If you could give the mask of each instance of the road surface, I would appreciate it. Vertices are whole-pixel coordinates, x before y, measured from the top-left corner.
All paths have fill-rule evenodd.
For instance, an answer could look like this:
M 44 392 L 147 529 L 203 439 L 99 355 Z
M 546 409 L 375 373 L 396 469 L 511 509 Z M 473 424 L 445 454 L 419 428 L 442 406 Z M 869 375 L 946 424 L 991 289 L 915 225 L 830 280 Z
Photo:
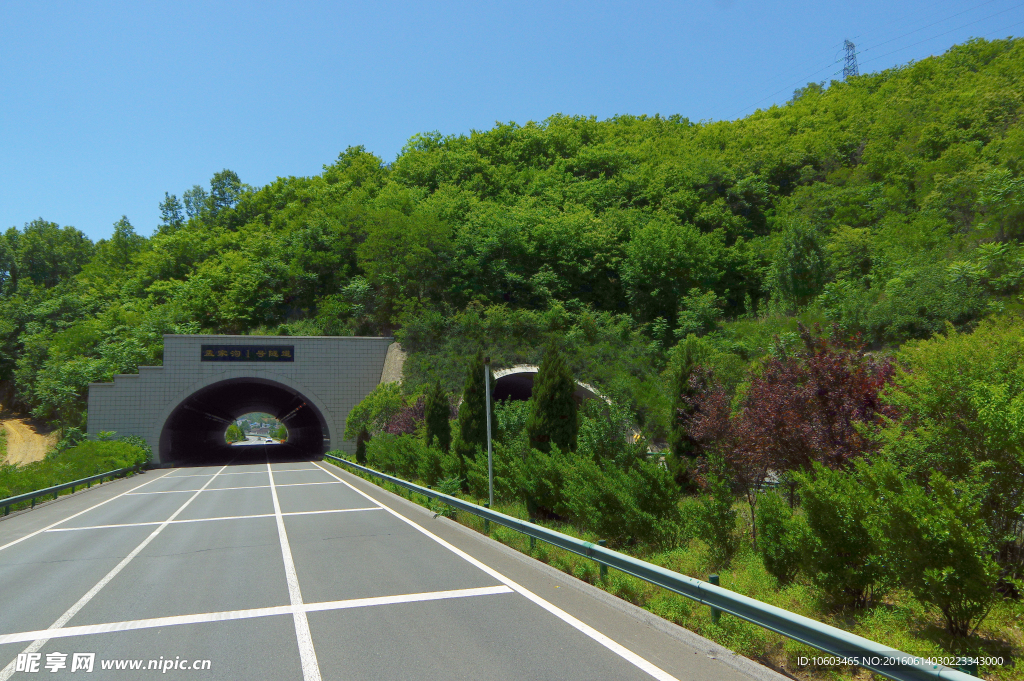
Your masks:
M 81 678 L 92 654 L 92 679 L 385 679 L 594 680 L 780 679 L 784 677 L 607 594 L 318 460 L 154 470 L 68 497 L 0 522 L 0 678 Z

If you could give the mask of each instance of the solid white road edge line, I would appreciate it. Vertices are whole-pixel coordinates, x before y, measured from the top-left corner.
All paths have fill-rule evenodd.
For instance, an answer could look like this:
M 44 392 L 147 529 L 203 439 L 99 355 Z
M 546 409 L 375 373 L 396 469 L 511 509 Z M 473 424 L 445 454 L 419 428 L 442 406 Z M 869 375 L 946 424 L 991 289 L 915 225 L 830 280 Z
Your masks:
M 48 526 L 24 536 L 0 547 L 0 551 L 39 534 L 90 511 L 114 500 L 131 493 L 135 490 L 157 481 L 169 475 L 165 474 L 136 486 L 129 490 L 72 515 Z
M 50 529 L 45 532 L 69 532 L 74 531 L 130 527 L 160 525 L 162 521 L 115 524 Z M 169 524 L 179 524 L 212 521 L 260 518 L 273 518 L 276 514 L 254 514 L 252 515 L 245 515 L 175 520 Z M 283 512 L 283 516 L 305 515 L 335 513 L 342 513 L 364 511 L 382 510 L 381 507 L 365 507 L 363 508 L 340 509 L 294 512 Z
M 273 471 L 268 460 L 267 466 L 273 503 L 291 606 L 294 608 L 303 604 L 301 593 L 287 535 L 283 517 L 274 481 Z M 304 611 L 296 609 L 293 613 L 293 620 L 296 633 L 304 681 L 321 681 L 321 675 L 312 640 L 307 617 Z
M 304 604 L 297 606 L 287 605 L 244 610 L 216 612 L 87 625 L 0 635 L 0 645 L 34 640 L 39 636 L 45 636 L 50 639 L 81 636 L 171 626 L 224 621 L 293 614 L 298 610 L 306 613 L 396 604 L 442 600 L 509 593 L 514 592 L 509 587 L 501 585 L 489 587 L 334 601 Z
M 396 517 L 527 598 L 587 636 L 659 681 L 679 681 L 677 679 L 655 665 L 549 602 L 459 549 L 382 503 L 384 509 Z M 316 462 L 312 462 L 317 466 L 375 504 L 380 502 L 339 477 Z
M 181 506 L 165 521 L 158 527 L 104 577 L 47 629 L 51 630 L 61 628 L 76 614 L 126 566 L 179 514 L 197 497 L 202 490 L 197 490 L 194 495 Z M 49 640 L 44 631 L 41 638 L 37 639 L 25 649 L 23 653 L 32 653 L 37 651 Z M 7 681 L 15 670 L 16 658 L 0 671 L 0 681 Z M 206 484 L 210 484 L 217 476 L 214 475 Z

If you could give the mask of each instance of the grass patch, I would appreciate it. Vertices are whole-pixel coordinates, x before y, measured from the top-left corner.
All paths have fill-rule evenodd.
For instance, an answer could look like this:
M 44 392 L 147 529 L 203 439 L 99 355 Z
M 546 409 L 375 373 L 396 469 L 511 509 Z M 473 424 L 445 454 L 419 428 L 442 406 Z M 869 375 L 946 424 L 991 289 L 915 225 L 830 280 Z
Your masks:
M 146 464 L 148 453 L 140 447 L 126 442 L 108 441 L 87 441 L 61 452 L 48 455 L 46 459 L 19 466 L 11 464 L 0 465 L 0 499 L 16 496 L 119 469 Z M 10 506 L 11 511 L 30 506 L 31 502 L 27 501 Z M 71 494 L 69 489 L 58 494 Z

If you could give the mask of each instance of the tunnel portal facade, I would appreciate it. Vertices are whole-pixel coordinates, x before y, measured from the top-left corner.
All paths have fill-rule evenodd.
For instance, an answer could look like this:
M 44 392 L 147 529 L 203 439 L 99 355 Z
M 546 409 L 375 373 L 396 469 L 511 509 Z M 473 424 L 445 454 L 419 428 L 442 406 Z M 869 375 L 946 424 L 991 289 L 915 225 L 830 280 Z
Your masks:
M 342 440 L 348 412 L 381 382 L 393 338 L 190 335 L 164 335 L 163 367 L 139 367 L 139 374 L 117 375 L 112 383 L 90 383 L 88 402 L 88 433 L 93 437 L 104 431 L 115 431 L 116 436 L 139 435 L 153 448 L 155 465 L 188 462 L 229 447 L 223 437 L 228 425 L 245 413 L 268 412 L 283 422 L 288 430 L 288 448 L 301 455 L 317 456 L 333 448 L 354 452 L 354 442 Z

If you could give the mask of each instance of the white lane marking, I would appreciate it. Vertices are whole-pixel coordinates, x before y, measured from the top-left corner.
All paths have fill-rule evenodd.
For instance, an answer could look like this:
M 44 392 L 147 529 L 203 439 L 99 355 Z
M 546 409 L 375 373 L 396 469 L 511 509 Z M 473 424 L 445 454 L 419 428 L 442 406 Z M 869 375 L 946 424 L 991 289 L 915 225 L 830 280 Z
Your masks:
M 197 497 L 202 490 L 197 490 L 194 495 L 181 506 L 165 521 L 158 527 L 104 577 L 50 626 L 48 630 L 61 629 L 76 614 L 149 544 L 161 531 Z M 49 639 L 44 631 L 37 639 L 25 649 L 23 653 L 32 653 L 38 651 Z M 16 658 L 0 671 L 0 681 L 7 681 L 15 671 Z M 210 485 L 216 475 L 206 483 Z
M 310 515 L 318 514 L 341 513 L 360 511 L 366 511 L 383 510 L 383 507 L 379 506 L 372 507 L 367 507 L 347 509 L 336 509 L 311 511 L 291 512 L 282 513 L 285 516 Z
M 268 460 L 267 466 L 273 503 L 289 595 L 290 603 L 293 607 L 301 606 L 303 602 L 282 513 L 274 481 L 273 471 Z M 306 612 L 297 610 L 292 613 L 296 633 L 304 681 L 321 681 L 321 675 L 312 640 Z
M 261 475 L 266 475 L 265 471 L 259 470 L 257 471 L 240 471 L 225 473 L 221 474 L 221 477 L 231 475 L 252 475 L 256 474 Z M 320 471 L 316 468 L 305 468 L 301 469 L 291 469 L 275 470 L 275 473 L 300 472 L 307 471 Z M 207 474 L 170 475 L 168 477 L 174 478 L 207 477 L 214 475 L 212 472 Z
M 489 587 L 334 601 L 304 604 L 296 606 L 287 605 L 244 610 L 216 612 L 79 626 L 0 635 L 0 645 L 34 640 L 39 636 L 46 636 L 51 639 L 190 624 L 236 620 L 281 615 L 292 615 L 298 611 L 306 613 L 385 605 L 420 602 L 512 593 L 509 587 L 502 585 Z
M 46 532 L 69 532 L 74 531 L 130 527 L 160 525 L 163 521 L 114 524 L 51 529 Z M 215 517 L 179 520 L 174 520 L 169 524 L 179 524 L 211 521 L 243 519 L 275 517 L 271 514 L 261 514 Z M 383 510 L 378 506 L 370 507 L 346 509 L 334 509 L 313 511 L 291 512 L 285 512 L 281 514 L 286 516 L 353 512 L 362 511 Z
M 57 522 L 6 544 L 0 547 L 0 551 L 48 530 L 81 515 L 132 492 L 167 476 L 167 472 L 165 474 L 143 483 L 127 491 L 117 495 Z
M 679 681 L 677 679 L 655 665 L 549 602 L 437 536 L 384 504 L 381 504 L 385 510 L 425 535 L 477 567 L 546 610 L 568 624 L 659 681 Z M 372 502 L 381 503 L 328 470 L 314 462 L 317 466 Z
M 205 489 L 204 491 L 210 492 L 230 490 L 253 489 L 267 488 L 271 485 L 254 485 L 252 486 L 243 486 Z M 333 481 L 323 481 L 321 482 L 291 483 L 277 485 L 277 487 L 305 486 L 310 485 L 335 485 L 340 483 Z M 164 491 L 143 492 L 135 493 L 129 493 L 129 495 L 150 495 L 180 493 L 187 493 L 196 491 L 198 490 L 168 490 Z

